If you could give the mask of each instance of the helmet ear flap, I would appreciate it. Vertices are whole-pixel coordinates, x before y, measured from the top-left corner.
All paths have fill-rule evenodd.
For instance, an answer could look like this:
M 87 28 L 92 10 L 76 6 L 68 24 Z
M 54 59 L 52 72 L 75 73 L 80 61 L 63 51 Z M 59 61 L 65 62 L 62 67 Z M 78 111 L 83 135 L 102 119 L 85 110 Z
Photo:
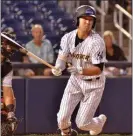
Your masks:
M 96 18 L 94 18 L 94 22 L 93 23 L 92 28 L 95 28 L 96 22 Z
M 76 22 L 76 26 L 79 26 L 79 17 L 77 17 Z

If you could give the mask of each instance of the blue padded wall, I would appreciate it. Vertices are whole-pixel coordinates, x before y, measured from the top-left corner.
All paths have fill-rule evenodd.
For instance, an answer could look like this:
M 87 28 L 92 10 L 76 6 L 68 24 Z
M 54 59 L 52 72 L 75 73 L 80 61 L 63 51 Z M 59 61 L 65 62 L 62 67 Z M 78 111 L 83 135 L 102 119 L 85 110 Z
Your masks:
M 19 123 L 16 133 L 19 134 L 25 133 L 25 79 L 23 78 L 14 78 L 13 81 L 13 88 L 16 99 L 16 115 L 18 119 L 22 119 L 23 120 Z
M 55 133 L 57 129 L 57 115 L 56 115 L 59 109 L 59 107 L 63 92 L 66 85 L 68 79 L 66 77 L 64 80 L 61 78 L 46 78 L 40 79 L 30 78 L 32 79 L 27 79 L 26 86 L 26 127 L 26 133 L 31 133 L 29 132 L 36 133 Z
M 57 112 L 58 112 L 61 100 L 68 78 L 63 77 L 59 78 L 40 78 L 37 77 L 33 78 L 29 78 L 25 79 L 21 78 L 17 78 L 13 79 L 13 87 L 17 100 L 17 105 L 16 114 L 18 118 L 24 118 L 22 122 L 22 123 L 19 124 L 16 134 L 27 133 L 55 133 L 57 130 Z M 103 133 L 131 133 L 132 131 L 131 127 L 132 125 L 132 79 L 127 77 L 124 77 L 120 78 L 107 78 L 106 85 L 102 100 L 97 110 L 96 115 L 98 115 L 102 113 L 106 114 L 108 119 L 103 131 Z M 72 117 L 72 124 L 75 129 L 75 118 L 78 107 L 77 107 Z
M 103 98 L 100 105 L 100 113 L 103 113 L 108 116 L 107 117 L 108 119 L 103 132 L 106 133 L 131 133 L 132 131 L 132 81 L 130 76 L 130 78 L 126 77 L 122 77 L 120 78 L 108 78 L 106 84 L 105 90 L 104 93 Z

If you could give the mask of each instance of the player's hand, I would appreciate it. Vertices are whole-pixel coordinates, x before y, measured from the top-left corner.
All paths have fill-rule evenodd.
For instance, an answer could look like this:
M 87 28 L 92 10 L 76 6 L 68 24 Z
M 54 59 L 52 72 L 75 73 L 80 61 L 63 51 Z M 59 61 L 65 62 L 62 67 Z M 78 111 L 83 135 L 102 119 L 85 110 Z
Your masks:
M 78 72 L 77 68 L 73 66 L 71 66 L 67 68 L 67 71 L 72 74 L 77 74 Z
M 70 73 L 75 75 L 76 74 L 82 74 L 83 72 L 82 68 L 81 67 L 77 68 L 73 66 L 71 66 L 67 68 L 67 71 L 70 72 Z
M 54 68 L 51 70 L 53 74 L 53 75 L 57 76 L 61 76 L 62 74 L 62 70 L 59 68 L 55 68 L 57 67 Z

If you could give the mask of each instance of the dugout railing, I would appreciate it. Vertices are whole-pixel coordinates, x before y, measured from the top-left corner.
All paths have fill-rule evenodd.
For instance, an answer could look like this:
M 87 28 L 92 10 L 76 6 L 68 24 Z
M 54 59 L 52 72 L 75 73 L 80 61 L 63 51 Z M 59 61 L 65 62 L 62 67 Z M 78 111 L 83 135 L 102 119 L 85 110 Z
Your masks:
M 15 68 L 16 69 L 21 68 L 25 68 L 23 69 L 30 68 L 43 68 L 47 67 L 43 64 L 39 64 L 29 63 L 29 64 L 18 62 L 14 62 L 12 64 L 14 69 Z M 132 62 L 122 61 L 110 61 L 106 63 L 105 62 L 105 67 L 113 66 L 119 68 L 133 67 L 132 66 Z M 52 65 L 54 65 L 53 63 Z
M 114 19 L 113 19 L 115 27 L 119 30 L 119 46 L 122 47 L 123 45 L 123 33 L 127 38 L 128 36 L 129 41 L 129 45 L 128 50 L 129 54 L 128 52 L 128 60 L 131 61 L 132 59 L 132 24 L 133 16 L 129 13 L 122 7 L 118 4 L 115 4 L 114 15 Z M 129 25 L 128 31 L 123 28 L 123 15 L 125 15 L 129 21 L 130 22 L 126 25 Z
M 104 9 L 104 7 L 103 3 L 101 3 L 101 7 L 98 6 L 94 3 L 95 2 L 90 0 L 89 2 L 98 12 L 99 14 L 100 12 L 101 17 L 100 17 L 101 31 L 101 35 L 103 35 L 104 31 L 105 27 L 104 29 L 105 25 L 105 16 L 106 14 L 103 9 Z

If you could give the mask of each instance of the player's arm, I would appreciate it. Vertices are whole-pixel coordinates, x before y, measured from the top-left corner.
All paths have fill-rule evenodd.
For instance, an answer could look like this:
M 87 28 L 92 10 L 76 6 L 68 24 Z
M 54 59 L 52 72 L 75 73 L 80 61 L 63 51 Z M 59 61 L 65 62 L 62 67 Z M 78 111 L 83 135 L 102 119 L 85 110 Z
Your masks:
M 55 66 L 58 67 L 63 71 L 66 67 L 67 58 L 69 53 L 69 49 L 67 39 L 68 35 L 67 34 L 63 36 L 61 40 L 59 52 L 56 62 Z
M 77 68 L 73 66 L 69 66 L 67 70 L 69 70 L 67 71 L 73 74 L 77 74 L 89 76 L 98 75 L 102 73 L 104 67 L 104 63 L 99 63 L 101 64 L 97 64 L 90 66 L 92 67 L 87 68 L 77 67 Z
M 56 61 L 55 66 L 57 69 L 58 70 L 52 69 L 52 73 L 56 76 L 58 76 L 62 74 L 62 72 L 66 67 L 67 58 L 69 53 L 69 49 L 67 41 L 67 34 L 62 37 L 60 47 L 58 56 Z
M 82 73 L 80 74 L 90 76 L 96 75 L 100 75 L 102 72 L 104 67 L 104 63 L 99 63 L 101 64 L 95 64 L 88 68 L 84 68 Z
M 73 66 L 68 68 L 68 71 L 71 73 L 75 74 L 77 73 L 83 75 L 89 76 L 100 75 L 102 73 L 104 66 L 105 61 L 106 63 L 106 50 L 104 42 L 102 39 L 98 39 L 96 43 L 96 40 L 95 42 L 92 46 L 92 50 L 90 54 L 91 62 L 92 60 L 92 65 L 90 67 L 86 68 L 79 67 L 77 68 L 73 67 Z
M 107 61 L 106 58 L 106 49 L 103 39 L 99 38 L 101 39 L 99 39 L 96 41 L 95 42 L 92 46 L 91 56 L 92 66 L 88 68 L 84 69 L 83 70 L 83 75 L 93 76 L 94 75 L 98 75 L 102 73 L 104 66 L 105 62 Z

